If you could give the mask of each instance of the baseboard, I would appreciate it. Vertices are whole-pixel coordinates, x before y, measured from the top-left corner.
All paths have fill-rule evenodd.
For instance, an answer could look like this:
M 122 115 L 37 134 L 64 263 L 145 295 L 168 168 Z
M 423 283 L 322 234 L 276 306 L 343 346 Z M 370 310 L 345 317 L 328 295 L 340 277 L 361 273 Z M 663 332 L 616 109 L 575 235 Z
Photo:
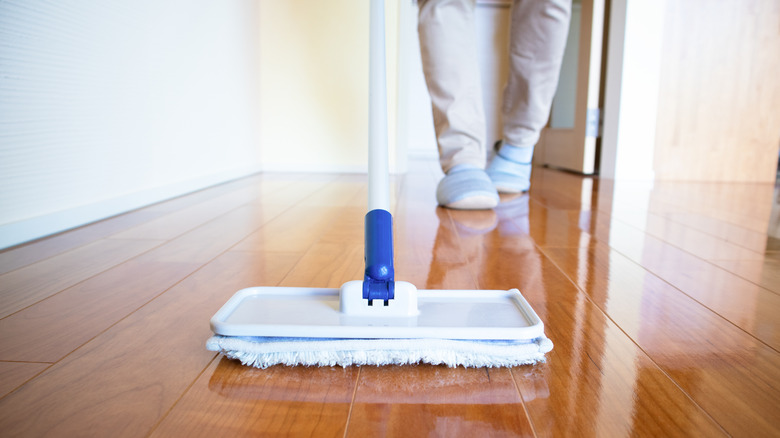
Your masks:
M 256 173 L 262 170 L 257 166 L 247 166 L 200 177 L 164 186 L 145 190 L 99 202 L 7 224 L 0 225 L 0 249 L 7 248 L 104 219 L 136 209 L 232 180 Z

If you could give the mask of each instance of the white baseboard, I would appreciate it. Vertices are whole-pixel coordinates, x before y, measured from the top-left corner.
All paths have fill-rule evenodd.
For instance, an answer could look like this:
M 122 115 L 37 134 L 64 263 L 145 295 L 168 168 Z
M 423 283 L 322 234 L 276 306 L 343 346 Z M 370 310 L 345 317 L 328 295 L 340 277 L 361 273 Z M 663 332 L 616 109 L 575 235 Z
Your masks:
M 143 190 L 138 192 L 99 202 L 7 224 L 0 225 L 0 249 L 6 248 L 81 226 L 159 202 L 252 174 L 262 170 L 257 166 L 250 166 L 199 177 L 161 187 Z

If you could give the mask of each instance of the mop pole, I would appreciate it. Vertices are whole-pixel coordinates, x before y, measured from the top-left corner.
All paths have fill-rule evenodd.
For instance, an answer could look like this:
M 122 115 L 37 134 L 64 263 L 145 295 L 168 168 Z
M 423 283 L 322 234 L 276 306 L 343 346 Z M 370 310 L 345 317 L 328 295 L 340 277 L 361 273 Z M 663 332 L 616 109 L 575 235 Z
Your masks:
M 384 0 L 371 0 L 370 5 L 369 67 L 369 139 L 368 162 L 369 193 L 368 198 L 368 211 L 379 209 L 389 211 L 389 182 L 387 109 L 385 45 Z
M 369 134 L 368 157 L 368 212 L 365 219 L 365 258 L 366 266 L 363 287 L 363 298 L 369 300 L 369 305 L 373 305 L 373 300 L 382 300 L 386 306 L 388 301 L 394 298 L 394 284 L 392 218 L 389 209 L 389 174 L 386 78 L 384 0 L 370 0 L 369 71 Z

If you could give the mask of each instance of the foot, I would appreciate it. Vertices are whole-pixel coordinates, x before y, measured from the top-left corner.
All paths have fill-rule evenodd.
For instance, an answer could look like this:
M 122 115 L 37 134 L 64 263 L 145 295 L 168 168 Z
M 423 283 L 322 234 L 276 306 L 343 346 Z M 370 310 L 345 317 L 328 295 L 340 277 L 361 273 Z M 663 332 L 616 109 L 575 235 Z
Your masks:
M 440 205 L 447 208 L 469 210 L 491 209 L 498 205 L 499 197 L 496 189 L 485 171 L 475 166 L 465 165 L 458 165 L 449 170 L 446 175 L 439 183 L 437 189 L 437 200 Z
M 533 154 L 533 147 L 519 147 L 498 141 L 495 146 L 496 153 L 487 170 L 487 173 L 499 193 L 521 193 L 529 190 L 530 186 L 530 179 L 532 167 L 531 162 Z

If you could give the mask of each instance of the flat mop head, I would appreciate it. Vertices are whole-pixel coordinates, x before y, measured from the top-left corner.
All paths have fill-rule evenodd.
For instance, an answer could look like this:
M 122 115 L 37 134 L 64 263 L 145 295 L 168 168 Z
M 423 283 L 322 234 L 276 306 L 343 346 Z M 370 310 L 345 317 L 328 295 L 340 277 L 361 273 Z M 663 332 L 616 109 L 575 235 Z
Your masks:
M 503 291 L 421 290 L 406 282 L 395 282 L 395 299 L 388 302 L 362 300 L 362 281 L 347 282 L 339 289 L 261 287 L 244 289 L 236 293 L 212 318 L 211 325 L 215 335 L 206 342 L 208 350 L 220 352 L 247 365 L 263 368 L 277 364 L 330 366 L 406 364 L 425 363 L 440 365 L 474 367 L 514 366 L 544 361 L 544 354 L 552 349 L 552 343 L 544 334 L 542 322 L 518 290 Z

